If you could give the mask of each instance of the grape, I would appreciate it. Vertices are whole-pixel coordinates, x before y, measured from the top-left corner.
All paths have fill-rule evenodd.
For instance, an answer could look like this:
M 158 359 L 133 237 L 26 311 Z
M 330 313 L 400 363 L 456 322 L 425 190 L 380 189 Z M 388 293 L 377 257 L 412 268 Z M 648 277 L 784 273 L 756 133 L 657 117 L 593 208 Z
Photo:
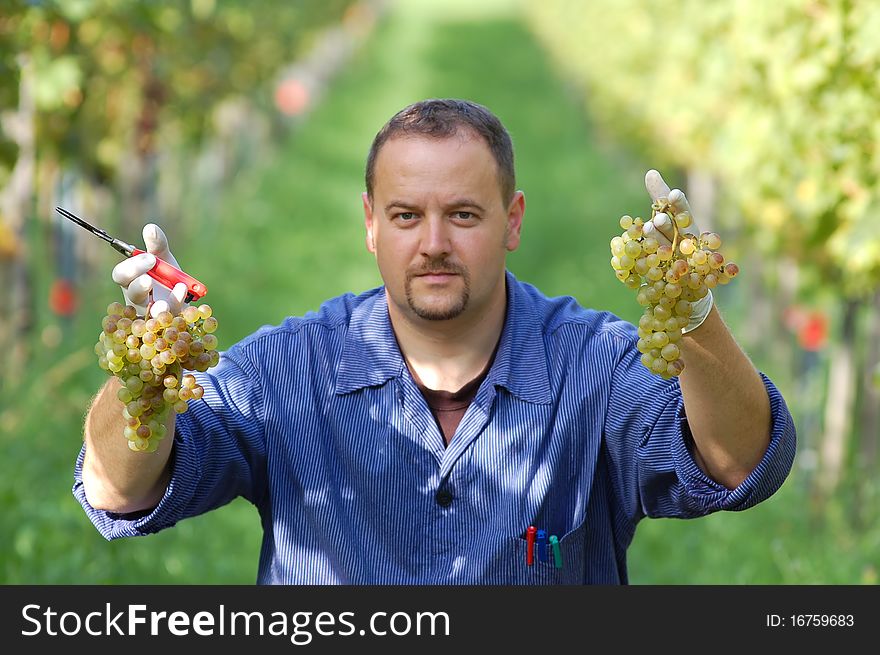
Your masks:
M 663 262 L 671 260 L 674 254 L 671 246 L 665 245 L 665 244 L 658 247 L 656 252 L 660 261 Z
M 673 361 L 678 359 L 680 355 L 680 351 L 678 347 L 673 343 L 667 343 L 661 350 L 661 355 L 665 360 L 669 361 Z
M 675 225 L 680 229 L 685 229 L 690 226 L 692 221 L 691 216 L 686 210 L 675 215 Z
M 638 240 L 634 240 L 626 243 L 624 250 L 626 255 L 632 258 L 636 258 L 642 253 L 643 249 L 641 244 Z
M 181 314 L 188 324 L 192 324 L 196 322 L 200 316 L 197 308 L 193 306 L 188 306 L 183 310 L 182 314 Z
M 108 306 L 94 350 L 100 368 L 119 378 L 123 385 L 117 392 L 125 422 L 124 435 L 130 449 L 136 452 L 156 452 L 159 442 L 166 434 L 165 422 L 171 412 L 182 413 L 188 410 L 188 400 L 200 400 L 205 392 L 192 374 L 184 374 L 185 370 L 205 371 L 219 363 L 218 341 L 215 334 L 218 324 L 210 305 L 188 306 L 177 317 L 166 311 L 153 318 L 138 317 L 136 307 L 115 302 Z
M 138 377 L 131 377 L 125 380 L 125 387 L 129 390 L 133 397 L 140 393 L 144 387 L 144 382 Z
M 693 303 L 707 295 L 712 288 L 729 283 L 740 271 L 734 262 L 728 262 L 718 250 L 722 243 L 720 236 L 712 232 L 704 232 L 698 236 L 685 230 L 694 224 L 689 211 L 677 209 L 680 191 L 676 191 L 675 199 L 661 198 L 652 204 L 652 219 L 663 213 L 669 218 L 673 231 L 672 245 L 661 244 L 654 238 L 643 235 L 644 220 L 627 215 L 620 218 L 619 224 L 624 233 L 611 239 L 612 267 L 619 280 L 637 292 L 636 300 L 645 310 L 639 321 L 637 347 L 642 365 L 665 380 L 680 375 L 684 368 L 680 345 L 684 328 L 689 324 Z M 206 317 L 201 326 L 201 340 L 206 352 L 196 355 L 195 370 L 203 370 L 201 358 L 210 353 L 212 366 L 219 360 L 215 342 L 207 339 L 216 327 Z M 113 320 L 108 320 L 104 331 L 112 335 Z M 112 359 L 108 354 L 107 358 L 112 366 Z
M 701 241 L 709 251 L 716 251 L 720 249 L 721 245 L 721 240 L 720 236 L 714 233 L 706 232 L 701 235 Z
M 652 334 L 650 344 L 655 348 L 662 348 L 666 346 L 669 342 L 668 334 L 664 331 L 657 331 Z

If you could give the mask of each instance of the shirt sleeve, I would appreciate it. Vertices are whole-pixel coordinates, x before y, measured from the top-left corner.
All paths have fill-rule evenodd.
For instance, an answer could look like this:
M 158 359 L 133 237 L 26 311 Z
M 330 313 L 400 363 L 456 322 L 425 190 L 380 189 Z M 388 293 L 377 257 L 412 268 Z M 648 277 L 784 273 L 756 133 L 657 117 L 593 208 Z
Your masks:
M 778 490 L 791 470 L 796 448 L 796 434 L 793 419 L 780 392 L 765 374 L 760 374 L 770 401 L 772 424 L 770 442 L 760 462 L 742 483 L 731 490 L 710 478 L 700 469 L 692 455 L 693 441 L 687 421 L 680 387 L 677 378 L 666 380 L 647 371 L 640 362 L 634 327 L 613 336 L 623 350 L 612 373 L 605 436 L 618 492 L 633 523 L 645 516 L 656 517 L 693 518 L 721 510 L 743 510 L 765 500 Z
M 262 427 L 262 396 L 257 375 L 242 354 L 234 347 L 223 354 L 217 366 L 204 373 L 196 373 L 197 382 L 205 389 L 200 401 L 189 401 L 189 410 L 176 416 L 176 427 L 171 458 L 171 479 L 161 502 L 151 511 L 129 514 L 121 514 L 94 509 L 87 501 L 82 480 L 82 471 L 85 445 L 81 450 L 75 464 L 73 493 L 98 531 L 107 539 L 151 534 L 174 525 L 181 519 L 198 515 L 223 505 L 241 495 L 257 505 L 265 492 L 265 445 Z

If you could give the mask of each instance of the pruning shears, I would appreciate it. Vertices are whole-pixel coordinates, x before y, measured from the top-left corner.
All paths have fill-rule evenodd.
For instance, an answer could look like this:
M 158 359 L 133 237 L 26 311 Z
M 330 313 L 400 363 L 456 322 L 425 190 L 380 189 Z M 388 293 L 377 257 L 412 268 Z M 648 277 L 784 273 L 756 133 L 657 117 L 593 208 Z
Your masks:
M 179 283 L 184 283 L 187 288 L 185 300 L 189 302 L 202 297 L 208 292 L 206 286 L 191 276 L 156 256 L 156 265 L 147 272 L 149 276 L 172 290 Z M 56 211 L 110 244 L 115 249 L 129 258 L 147 252 L 110 235 L 104 230 L 97 228 L 70 212 L 60 207 L 56 207 Z

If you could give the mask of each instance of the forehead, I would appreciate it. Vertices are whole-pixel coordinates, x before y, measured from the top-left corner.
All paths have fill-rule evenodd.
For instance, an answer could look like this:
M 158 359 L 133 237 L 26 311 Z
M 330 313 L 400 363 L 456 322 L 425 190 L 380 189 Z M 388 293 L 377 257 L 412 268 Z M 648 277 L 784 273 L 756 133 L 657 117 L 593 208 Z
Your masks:
M 482 189 L 497 194 L 498 183 L 497 166 L 489 146 L 482 137 L 468 133 L 459 133 L 450 137 L 437 139 L 421 136 L 398 136 L 388 140 L 381 148 L 376 159 L 374 189 L 376 193 L 406 190 L 431 190 L 459 193 L 466 190 L 472 193 Z

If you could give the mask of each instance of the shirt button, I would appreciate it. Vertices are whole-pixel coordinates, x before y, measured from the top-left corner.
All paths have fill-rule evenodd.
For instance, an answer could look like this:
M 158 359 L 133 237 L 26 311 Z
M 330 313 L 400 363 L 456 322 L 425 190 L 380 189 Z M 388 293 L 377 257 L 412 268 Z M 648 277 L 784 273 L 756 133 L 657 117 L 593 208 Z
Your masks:
M 446 488 L 442 488 L 435 494 L 435 500 L 439 506 L 444 507 L 448 507 L 453 502 L 454 496 L 452 492 Z

